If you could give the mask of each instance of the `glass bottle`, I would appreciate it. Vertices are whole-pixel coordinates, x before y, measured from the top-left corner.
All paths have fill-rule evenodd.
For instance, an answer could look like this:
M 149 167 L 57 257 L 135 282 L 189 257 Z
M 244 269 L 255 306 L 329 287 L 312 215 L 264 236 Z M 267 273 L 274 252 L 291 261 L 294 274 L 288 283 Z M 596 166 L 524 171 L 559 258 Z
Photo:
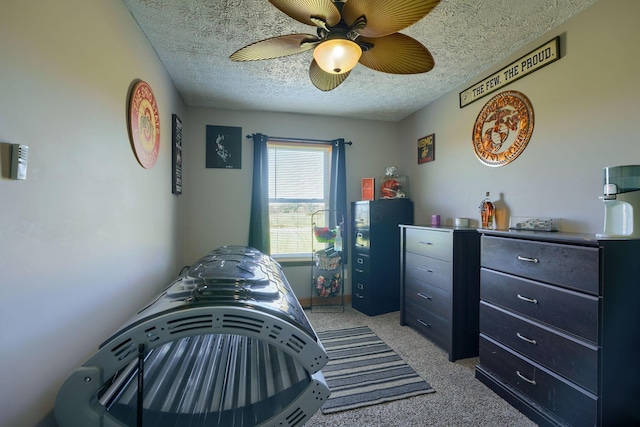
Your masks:
M 337 226 L 336 235 L 334 242 L 334 250 L 337 252 L 341 252 L 343 243 L 340 226 Z
M 493 223 L 495 208 L 493 204 L 489 198 L 491 192 L 486 192 L 485 198 L 482 201 L 479 207 L 481 215 L 481 227 L 484 229 L 493 229 Z

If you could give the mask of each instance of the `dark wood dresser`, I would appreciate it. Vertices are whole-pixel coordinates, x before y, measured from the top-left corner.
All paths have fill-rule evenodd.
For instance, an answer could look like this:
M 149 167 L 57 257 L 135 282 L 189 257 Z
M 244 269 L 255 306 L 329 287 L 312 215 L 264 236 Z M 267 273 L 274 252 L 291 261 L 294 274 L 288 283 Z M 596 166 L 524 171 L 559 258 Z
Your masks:
M 398 228 L 398 224 L 413 224 L 413 203 L 408 199 L 383 199 L 374 201 L 362 201 L 352 202 L 352 297 L 352 307 L 370 316 L 376 315 L 399 310 L 400 300 L 400 234 Z
M 640 240 L 598 240 L 592 235 L 561 233 L 481 230 L 481 285 L 479 363 L 476 369 L 476 377 L 537 423 L 544 425 L 603 426 L 640 425 Z
M 400 226 L 402 241 L 401 273 L 402 277 L 400 324 L 413 327 L 447 352 L 451 361 L 478 355 L 479 266 L 480 236 L 476 229 L 463 228 L 414 226 Z

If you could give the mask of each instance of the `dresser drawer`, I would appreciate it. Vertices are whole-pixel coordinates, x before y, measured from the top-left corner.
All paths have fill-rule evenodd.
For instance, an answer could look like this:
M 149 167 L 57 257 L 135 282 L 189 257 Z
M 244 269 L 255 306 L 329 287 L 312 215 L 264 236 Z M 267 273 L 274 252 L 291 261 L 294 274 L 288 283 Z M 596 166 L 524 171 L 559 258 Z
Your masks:
M 450 232 L 430 230 L 426 230 L 406 228 L 406 251 L 409 252 L 436 258 L 447 261 L 452 260 L 452 252 L 453 246 L 452 235 Z
M 481 367 L 490 371 L 510 386 L 553 413 L 570 425 L 579 426 L 592 426 L 597 424 L 597 410 L 598 400 L 596 396 L 574 385 L 534 362 L 521 357 L 516 353 L 502 346 L 481 334 L 479 351 Z
M 369 256 L 361 253 L 354 253 L 352 262 L 352 266 L 354 275 L 357 274 L 361 274 L 368 275 L 370 271 L 370 265 L 369 260 L 370 260 Z
M 405 258 L 405 273 L 408 280 L 414 280 L 433 285 L 451 293 L 452 282 L 451 273 L 451 263 L 437 259 L 414 254 L 415 253 L 406 253 Z
M 599 298 L 553 286 L 482 268 L 481 273 L 481 299 L 553 326 L 586 339 L 594 343 L 598 343 L 598 324 Z
M 451 320 L 451 296 L 450 292 L 434 286 L 413 280 L 407 280 L 405 286 L 405 302 L 410 302 L 420 307 L 426 311 L 430 312 L 444 319 Z
M 481 266 L 519 276 L 542 281 L 598 295 L 599 291 L 599 252 L 597 248 L 574 246 L 552 243 L 486 236 L 481 238 Z
M 451 348 L 450 335 L 450 322 L 443 318 L 416 305 L 411 302 L 406 302 L 405 307 L 405 322 L 426 336 L 436 344 L 447 350 Z
M 537 362 L 594 393 L 597 393 L 598 348 L 583 341 L 570 338 L 566 335 L 562 335 L 550 329 L 481 301 L 480 308 L 480 329 L 482 333 L 494 339 L 504 345 Z

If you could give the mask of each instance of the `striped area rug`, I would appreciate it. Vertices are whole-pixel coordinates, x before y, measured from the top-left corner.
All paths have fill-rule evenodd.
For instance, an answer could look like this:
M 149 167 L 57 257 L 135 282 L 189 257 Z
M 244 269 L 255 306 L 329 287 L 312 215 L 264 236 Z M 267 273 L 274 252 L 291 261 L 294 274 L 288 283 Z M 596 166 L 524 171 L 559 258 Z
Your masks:
M 321 370 L 331 391 L 331 395 L 321 408 L 323 415 L 402 399 L 413 396 L 436 392 L 433 388 L 418 375 L 413 368 L 406 364 L 394 351 L 366 326 L 322 332 L 316 332 L 329 356 L 329 363 Z

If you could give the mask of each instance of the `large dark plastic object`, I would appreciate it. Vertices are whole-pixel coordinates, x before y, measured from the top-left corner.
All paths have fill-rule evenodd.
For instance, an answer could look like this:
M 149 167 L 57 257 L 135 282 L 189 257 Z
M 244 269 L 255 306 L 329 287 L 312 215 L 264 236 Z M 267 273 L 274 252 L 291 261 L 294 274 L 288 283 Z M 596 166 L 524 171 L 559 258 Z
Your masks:
M 328 357 L 279 266 L 273 259 L 250 247 L 224 245 L 204 256 L 100 346 L 99 350 L 83 365 L 74 371 L 60 388 L 55 405 L 55 415 L 60 427 L 185 426 L 295 426 L 304 424 L 322 405 L 330 393 L 320 370 L 328 362 Z

